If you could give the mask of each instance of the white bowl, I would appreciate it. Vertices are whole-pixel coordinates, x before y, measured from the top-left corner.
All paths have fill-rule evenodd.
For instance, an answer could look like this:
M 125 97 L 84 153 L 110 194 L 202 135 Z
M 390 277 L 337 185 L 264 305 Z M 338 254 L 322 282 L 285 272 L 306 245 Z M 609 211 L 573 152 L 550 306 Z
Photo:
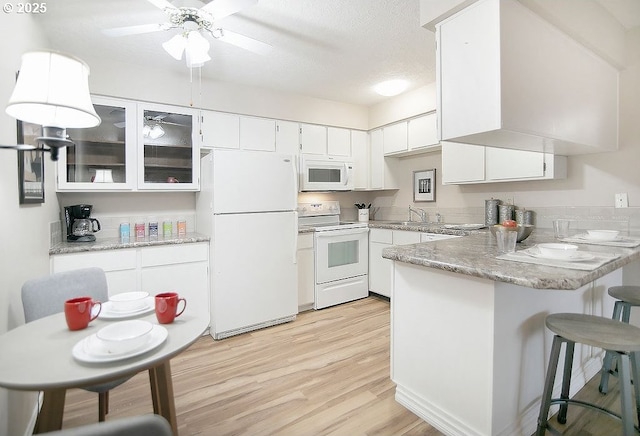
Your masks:
M 540 254 L 546 257 L 560 259 L 567 259 L 572 257 L 576 252 L 578 248 L 577 246 L 572 244 L 556 243 L 545 243 L 541 244 L 537 244 Z
M 103 342 L 109 354 L 119 354 L 129 352 L 141 347 L 146 343 L 149 334 L 153 328 L 153 324 L 147 321 L 141 320 L 130 320 L 113 323 L 101 329 L 96 333 L 96 337 Z
M 109 299 L 110 302 L 114 311 L 123 312 L 132 312 L 143 309 L 146 304 L 146 299 L 150 296 L 148 292 L 138 291 L 140 292 L 127 292 L 113 295 Z
M 590 239 L 598 240 L 607 241 L 613 240 L 617 238 L 619 234 L 619 231 L 613 230 L 587 230 Z

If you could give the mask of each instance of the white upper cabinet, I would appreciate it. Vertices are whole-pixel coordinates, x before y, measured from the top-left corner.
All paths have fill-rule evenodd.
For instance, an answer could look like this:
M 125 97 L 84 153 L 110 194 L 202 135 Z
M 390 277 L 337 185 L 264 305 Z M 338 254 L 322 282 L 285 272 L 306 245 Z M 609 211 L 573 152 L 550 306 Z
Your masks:
M 301 153 L 310 154 L 327 155 L 327 127 L 325 126 L 306 124 L 300 124 L 300 133 Z
M 233 114 L 203 110 L 201 113 L 201 133 L 202 131 L 201 143 L 202 147 L 209 148 L 227 148 L 236 149 L 240 148 L 240 116 Z
M 57 175 L 56 191 L 124 191 L 135 190 L 137 185 L 137 159 L 136 155 L 137 133 L 136 102 L 106 97 L 92 96 L 92 102 L 97 113 L 103 121 L 97 126 L 86 129 L 67 129 L 67 133 L 76 146 L 62 148 L 56 165 Z M 22 123 L 25 129 L 32 127 L 31 123 Z M 36 136 L 40 136 L 40 126 L 34 126 L 38 128 Z M 94 180 L 98 175 L 102 182 Z M 106 175 L 110 181 L 104 180 Z
M 289 121 L 280 121 L 276 121 L 276 152 L 284 154 L 288 154 L 298 156 L 300 152 L 300 136 L 298 123 Z
M 246 150 L 269 151 L 274 152 L 276 149 L 276 121 L 271 119 L 251 117 L 242 116 L 240 119 L 240 148 Z
M 398 189 L 384 156 L 383 139 L 383 133 L 382 129 L 376 129 L 369 132 L 370 152 L 370 162 L 369 189 L 373 190 Z
M 485 181 L 485 147 L 456 143 L 442 142 L 442 184 L 448 184 L 471 183 L 480 183 Z
M 442 141 L 442 184 L 464 184 L 535 180 L 557 179 L 566 178 L 567 174 L 567 158 L 564 156 L 520 150 L 464 144 Z
M 439 141 L 437 133 L 437 117 L 436 112 L 431 112 L 411 119 L 392 124 L 383 128 L 383 132 L 384 152 L 385 156 L 401 157 L 406 156 L 439 150 Z
M 437 116 L 435 112 L 408 120 L 408 151 L 412 152 L 419 151 L 423 151 L 439 145 L 439 141 L 437 131 Z
M 351 140 L 352 157 L 354 164 L 354 190 L 364 190 L 369 188 L 370 161 L 370 157 L 367 132 L 353 130 L 350 132 Z
M 407 150 L 408 138 L 408 130 L 407 121 L 398 123 L 383 127 L 382 131 L 383 135 L 383 147 L 385 155 L 393 154 Z
M 92 100 L 102 120 L 101 125 L 88 129 L 67 129 L 76 143 L 75 147 L 66 148 L 57 162 L 57 191 L 134 191 L 138 190 L 175 191 L 195 191 L 199 189 L 199 160 L 198 117 L 195 109 L 95 96 Z
M 198 138 L 197 132 L 198 118 L 196 109 L 147 103 L 138 103 L 137 114 L 139 122 L 138 135 L 138 171 L 137 186 L 139 190 L 198 190 L 200 174 Z M 161 134 L 155 133 L 156 129 L 160 129 Z
M 352 148 L 351 139 L 351 132 L 349 129 L 332 127 L 327 127 L 327 154 L 333 156 L 340 156 L 349 157 L 352 155 L 351 146 Z
M 351 157 L 351 132 L 349 129 L 308 124 L 300 124 L 300 135 L 301 153 L 307 154 L 325 155 L 343 157 Z
M 441 140 L 535 151 L 565 155 L 617 150 L 618 143 L 618 70 L 547 22 L 516 0 L 480 0 L 436 25 L 438 102 L 439 131 Z

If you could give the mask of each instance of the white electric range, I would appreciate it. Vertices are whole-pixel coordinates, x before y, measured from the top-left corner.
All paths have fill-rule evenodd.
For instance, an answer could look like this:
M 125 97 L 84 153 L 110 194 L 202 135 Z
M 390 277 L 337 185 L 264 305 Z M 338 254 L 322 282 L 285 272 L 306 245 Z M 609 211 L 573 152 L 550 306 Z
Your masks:
M 315 289 L 314 309 L 319 309 L 366 297 L 368 293 L 368 224 L 363 222 L 340 222 L 340 206 L 338 201 L 324 201 L 312 203 L 298 203 L 299 227 L 306 226 L 314 228 Z

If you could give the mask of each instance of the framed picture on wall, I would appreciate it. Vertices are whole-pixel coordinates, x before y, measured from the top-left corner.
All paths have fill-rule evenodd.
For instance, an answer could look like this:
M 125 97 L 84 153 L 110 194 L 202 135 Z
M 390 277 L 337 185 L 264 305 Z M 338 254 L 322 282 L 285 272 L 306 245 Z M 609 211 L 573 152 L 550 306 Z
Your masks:
M 414 202 L 435 202 L 436 176 L 436 169 L 429 169 L 427 170 L 413 171 L 413 178 L 414 194 L 413 198 Z
M 40 203 L 44 203 L 44 151 L 36 149 L 34 150 L 18 150 L 18 168 L 19 200 L 19 204 Z M 17 143 L 37 146 L 36 138 L 41 136 L 41 126 L 29 123 L 18 121 L 17 130 L 18 134 Z

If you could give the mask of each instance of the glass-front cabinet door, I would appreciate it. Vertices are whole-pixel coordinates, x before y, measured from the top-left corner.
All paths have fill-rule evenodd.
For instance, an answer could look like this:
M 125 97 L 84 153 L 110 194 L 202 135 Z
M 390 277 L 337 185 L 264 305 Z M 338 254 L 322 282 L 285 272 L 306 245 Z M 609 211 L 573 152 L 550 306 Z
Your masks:
M 57 187 L 58 191 L 72 191 L 131 190 L 136 188 L 135 148 L 137 127 L 135 121 L 136 103 L 129 101 L 104 97 L 92 96 L 94 107 L 101 120 L 101 124 L 95 127 L 83 129 L 67 129 L 67 133 L 75 145 L 61 150 L 57 167 L 58 174 Z
M 171 106 L 139 103 L 137 112 L 138 132 L 138 189 L 151 190 L 193 190 L 199 187 L 199 153 L 197 145 L 197 111 L 191 109 Z

